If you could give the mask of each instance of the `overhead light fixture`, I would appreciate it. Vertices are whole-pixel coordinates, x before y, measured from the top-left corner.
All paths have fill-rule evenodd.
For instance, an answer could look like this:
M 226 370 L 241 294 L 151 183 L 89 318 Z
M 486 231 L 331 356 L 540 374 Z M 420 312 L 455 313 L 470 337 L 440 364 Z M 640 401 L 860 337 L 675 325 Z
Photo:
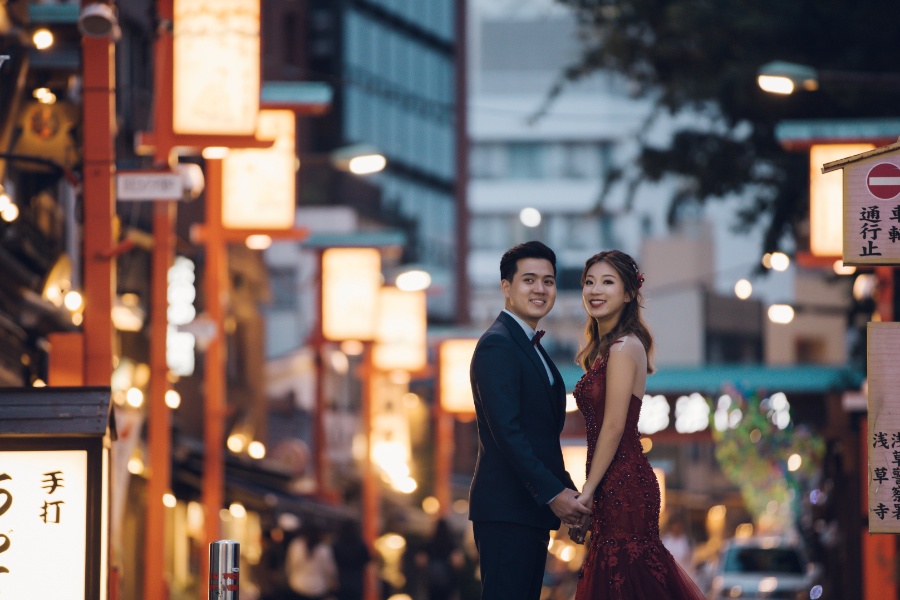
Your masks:
M 32 40 L 35 46 L 39 50 L 45 50 L 54 45 L 54 36 L 52 32 L 45 28 L 40 28 L 33 33 Z
M 358 175 L 365 175 L 380 172 L 386 167 L 387 161 L 384 155 L 374 147 L 366 144 L 355 144 L 340 148 L 331 152 L 330 157 L 331 163 L 336 169 Z
M 759 70 L 757 80 L 759 87 L 766 92 L 787 95 L 792 93 L 798 88 L 814 92 L 819 86 L 819 74 L 817 70 L 809 66 L 781 61 L 773 61 L 762 66 Z
M 118 40 L 121 36 L 121 31 L 115 11 L 110 5 L 102 3 L 93 3 L 83 7 L 77 22 L 79 31 L 85 36 L 95 38 L 99 38 L 110 37 L 114 40 Z

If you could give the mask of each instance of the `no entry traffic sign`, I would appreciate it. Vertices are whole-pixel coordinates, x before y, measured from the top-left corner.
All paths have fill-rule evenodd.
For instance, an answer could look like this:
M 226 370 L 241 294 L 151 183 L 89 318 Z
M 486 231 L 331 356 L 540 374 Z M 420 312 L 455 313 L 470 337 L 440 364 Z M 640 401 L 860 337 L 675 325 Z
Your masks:
M 878 163 L 869 172 L 866 181 L 867 188 L 872 195 L 880 199 L 887 200 L 900 195 L 900 166 L 890 163 Z

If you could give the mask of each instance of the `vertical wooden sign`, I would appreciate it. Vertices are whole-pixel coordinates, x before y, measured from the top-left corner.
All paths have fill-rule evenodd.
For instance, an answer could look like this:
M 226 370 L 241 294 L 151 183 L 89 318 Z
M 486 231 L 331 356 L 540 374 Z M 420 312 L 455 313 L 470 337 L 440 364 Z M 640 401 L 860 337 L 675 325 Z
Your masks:
M 868 386 L 868 507 L 869 533 L 900 533 L 900 396 L 897 384 L 900 361 L 900 322 L 871 322 L 867 324 Z

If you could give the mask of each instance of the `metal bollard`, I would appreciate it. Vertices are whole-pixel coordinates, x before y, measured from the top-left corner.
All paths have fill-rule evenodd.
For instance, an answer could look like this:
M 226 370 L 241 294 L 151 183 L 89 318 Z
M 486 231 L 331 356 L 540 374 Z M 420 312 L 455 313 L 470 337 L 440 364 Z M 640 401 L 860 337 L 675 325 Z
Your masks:
M 239 579 L 240 543 L 232 540 L 220 540 L 210 544 L 209 557 L 209 593 L 208 600 L 239 600 Z

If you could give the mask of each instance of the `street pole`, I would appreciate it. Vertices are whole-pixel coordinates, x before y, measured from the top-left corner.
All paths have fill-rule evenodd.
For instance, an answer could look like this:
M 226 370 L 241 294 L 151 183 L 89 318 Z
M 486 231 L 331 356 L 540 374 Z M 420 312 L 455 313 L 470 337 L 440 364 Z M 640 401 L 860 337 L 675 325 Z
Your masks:
M 449 516 L 452 499 L 451 473 L 452 471 L 454 419 L 453 415 L 444 410 L 441 401 L 440 385 L 438 384 L 434 408 L 435 438 L 435 496 L 439 503 L 439 516 L 445 517 Z
M 203 477 L 202 482 L 202 498 L 205 511 L 204 526 L 207 546 L 220 538 L 219 512 L 224 502 L 225 461 L 224 449 L 226 405 L 226 378 L 224 318 L 225 314 L 223 301 L 228 292 L 227 259 L 227 247 L 222 225 L 222 192 L 223 160 L 219 158 L 206 159 L 205 231 L 203 241 L 205 252 L 204 284 L 206 313 L 217 330 L 205 351 L 204 374 L 205 388 Z M 201 574 L 209 571 L 208 556 L 202 552 Z
M 82 105 L 83 143 L 83 254 L 84 310 L 82 355 L 83 359 L 83 372 L 82 385 L 110 387 L 113 364 L 113 328 L 111 316 L 114 295 L 116 291 L 115 258 L 108 253 L 116 241 L 115 185 L 115 148 L 113 140 L 115 130 L 115 49 L 112 37 L 93 37 L 81 35 L 83 101 Z M 111 600 L 118 600 L 118 565 L 110 562 L 107 594 Z M 108 550 L 108 558 L 116 557 L 116 548 Z M 91 1 L 82 0 L 82 9 Z
M 109 37 L 96 38 L 82 35 L 83 73 L 83 128 L 85 132 L 83 153 L 84 173 L 82 188 L 84 208 L 84 289 L 85 297 L 84 320 L 84 386 L 110 386 L 112 368 L 113 329 L 111 319 L 112 303 L 115 292 L 115 260 L 109 256 L 109 249 L 115 245 L 115 192 L 114 188 L 115 158 L 113 139 L 115 115 L 115 58 L 114 45 Z M 83 5 L 91 3 L 84 0 Z
M 168 597 L 168 588 L 166 578 L 166 548 L 152 533 L 166 530 L 166 512 L 162 497 L 169 492 L 171 481 L 171 416 L 164 399 L 169 386 L 167 357 L 168 307 L 168 272 L 174 260 L 176 203 L 171 201 L 156 201 L 153 210 L 153 229 L 154 243 L 151 269 L 150 346 L 149 350 L 150 376 L 148 386 L 147 436 L 149 460 L 149 475 L 147 479 L 146 518 L 144 541 L 143 596 L 146 600 Z M 163 25 L 158 28 L 154 48 L 154 76 L 155 100 L 153 129 L 160 137 L 154 153 L 154 167 L 168 169 L 172 144 L 166 133 L 170 130 L 172 108 L 171 77 L 173 55 L 171 30 Z M 157 0 L 157 13 L 161 23 L 171 23 L 174 15 L 173 0 Z
M 312 332 L 312 346 L 315 353 L 315 394 L 316 404 L 313 419 L 313 459 L 317 494 L 324 499 L 328 497 L 326 472 L 327 468 L 327 450 L 325 426 L 325 415 L 326 404 L 324 394 L 325 390 L 324 381 L 325 369 L 323 356 L 324 342 L 324 335 L 322 331 L 323 279 L 322 249 L 318 249 L 316 253 L 317 285 L 317 294 L 316 320 Z
M 365 452 L 362 475 L 361 493 L 362 531 L 363 539 L 370 550 L 374 549 L 374 544 L 378 534 L 379 497 L 372 453 L 373 395 L 375 383 L 375 371 L 373 359 L 373 342 L 364 342 L 363 363 L 361 371 L 361 430 L 365 437 Z M 370 564 L 365 576 L 364 600 L 377 600 L 379 596 L 377 573 Z
M 145 563 L 143 589 L 145 599 L 168 597 L 165 563 L 166 548 L 152 532 L 164 531 L 166 523 L 166 508 L 163 503 L 163 496 L 169 492 L 171 476 L 171 417 L 165 398 L 168 389 L 167 338 L 168 323 L 167 274 L 174 260 L 174 225 L 176 205 L 171 201 L 156 201 L 153 207 L 153 223 L 154 243 L 151 270 L 150 343 L 149 355 L 150 373 L 148 389 L 147 438 L 149 458 L 149 476 L 147 480 L 146 516 L 147 533 L 144 538 Z

